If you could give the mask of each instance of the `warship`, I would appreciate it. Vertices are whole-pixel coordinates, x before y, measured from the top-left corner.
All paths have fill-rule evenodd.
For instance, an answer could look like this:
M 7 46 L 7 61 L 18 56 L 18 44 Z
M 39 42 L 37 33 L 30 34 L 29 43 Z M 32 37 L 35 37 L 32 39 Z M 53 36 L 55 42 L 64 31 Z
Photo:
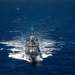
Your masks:
M 26 40 L 25 49 L 25 53 L 27 57 L 27 59 L 31 61 L 32 62 L 37 62 L 37 57 L 40 56 L 41 58 L 41 51 L 40 50 L 38 38 L 33 35 L 32 35 Z

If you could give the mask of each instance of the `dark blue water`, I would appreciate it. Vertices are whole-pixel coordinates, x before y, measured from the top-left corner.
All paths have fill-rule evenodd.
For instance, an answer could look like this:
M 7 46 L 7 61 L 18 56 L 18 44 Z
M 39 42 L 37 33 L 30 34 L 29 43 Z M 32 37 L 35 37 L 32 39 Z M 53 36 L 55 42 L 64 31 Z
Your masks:
M 31 64 L 26 61 L 15 59 L 9 58 L 8 55 L 11 51 L 6 49 L 9 49 L 10 47 L 3 45 L 5 44 L 0 44 L 0 75 L 75 75 L 75 1 L 73 0 L 49 0 L 45 1 L 41 0 L 40 1 L 30 0 L 12 0 L 14 1 L 10 0 L 6 1 L 2 0 L 4 1 L 0 1 L 0 42 L 5 41 L 10 41 L 16 38 L 17 40 L 19 36 L 25 36 L 25 38 L 29 36 L 30 30 L 32 25 L 33 25 L 35 34 L 39 36 L 39 38 L 49 40 L 61 41 L 64 42 L 64 46 L 63 44 L 61 50 L 55 50 L 53 56 L 49 57 L 45 59 L 38 65 Z M 60 48 L 60 44 L 58 47 L 57 45 L 55 46 Z

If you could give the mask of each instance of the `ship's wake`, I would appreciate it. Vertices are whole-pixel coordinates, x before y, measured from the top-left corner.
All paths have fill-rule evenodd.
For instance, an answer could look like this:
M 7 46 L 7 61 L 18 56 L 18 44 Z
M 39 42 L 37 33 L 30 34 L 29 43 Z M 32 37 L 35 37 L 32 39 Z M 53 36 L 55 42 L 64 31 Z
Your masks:
M 21 39 L 9 41 L 6 41 L 0 42 L 0 44 L 4 44 L 6 46 L 10 48 L 6 49 L 11 51 L 8 56 L 9 57 L 15 59 L 25 60 L 30 62 L 28 58 L 27 60 L 27 57 L 25 53 L 25 39 L 22 38 L 22 41 Z M 39 56 L 37 57 L 37 61 L 42 61 L 43 59 L 53 55 L 55 52 L 55 50 L 60 50 L 62 47 L 63 43 L 62 42 L 58 42 L 51 40 L 45 40 L 47 39 L 41 40 L 40 38 L 40 45 L 41 57 Z

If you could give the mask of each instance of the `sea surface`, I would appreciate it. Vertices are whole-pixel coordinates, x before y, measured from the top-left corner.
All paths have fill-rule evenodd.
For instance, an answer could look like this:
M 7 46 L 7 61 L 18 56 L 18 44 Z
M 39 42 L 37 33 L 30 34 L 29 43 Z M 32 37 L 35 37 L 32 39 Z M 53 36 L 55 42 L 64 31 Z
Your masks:
M 0 0 L 0 75 L 75 75 L 75 0 Z M 37 59 L 41 61 L 40 62 L 35 64 L 30 63 L 26 58 L 24 50 L 25 50 L 25 45 L 26 39 L 30 37 L 32 32 L 32 28 L 34 29 L 33 31 L 35 36 L 39 38 L 40 48 L 40 49 L 42 57 L 43 58 Z

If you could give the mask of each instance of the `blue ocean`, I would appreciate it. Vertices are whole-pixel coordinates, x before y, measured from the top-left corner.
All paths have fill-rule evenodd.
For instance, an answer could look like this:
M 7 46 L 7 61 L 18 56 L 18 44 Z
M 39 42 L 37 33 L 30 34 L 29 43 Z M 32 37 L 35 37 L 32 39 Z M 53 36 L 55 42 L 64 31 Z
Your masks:
M 75 75 L 75 0 L 0 0 L 0 75 Z M 38 59 L 41 60 L 40 63 L 34 64 L 30 63 L 26 58 L 25 55 L 23 58 L 25 47 L 26 39 L 31 36 L 32 30 L 31 32 L 32 26 L 34 29 L 34 35 L 38 37 L 39 38 L 41 55 L 42 55 L 42 59 Z

